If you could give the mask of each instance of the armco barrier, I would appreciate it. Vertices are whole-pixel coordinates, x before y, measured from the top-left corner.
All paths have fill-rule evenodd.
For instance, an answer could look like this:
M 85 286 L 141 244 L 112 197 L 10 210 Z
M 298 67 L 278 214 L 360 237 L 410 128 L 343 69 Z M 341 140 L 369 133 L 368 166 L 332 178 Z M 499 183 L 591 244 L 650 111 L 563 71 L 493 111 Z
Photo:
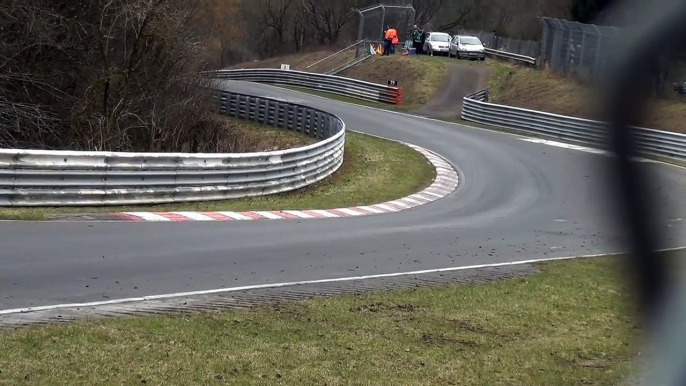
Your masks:
M 462 119 L 488 125 L 496 126 L 520 132 L 551 137 L 606 149 L 608 127 L 606 123 L 596 121 L 560 115 L 490 103 L 482 100 L 487 93 L 483 90 L 467 96 L 463 99 Z M 686 135 L 637 127 L 634 133 L 639 150 L 644 155 L 673 158 L 686 161 Z
M 393 104 L 401 104 L 402 98 L 401 88 L 384 85 L 338 76 L 290 70 L 272 69 L 238 69 L 236 70 L 222 70 L 206 72 L 203 74 L 215 79 L 224 79 L 255 82 L 281 86 L 288 86 L 299 87 L 365 100 Z
M 216 200 L 270 194 L 294 190 L 321 180 L 336 171 L 342 165 L 345 136 L 345 124 L 338 117 L 323 111 L 296 104 L 224 91 L 216 91 L 215 98 L 219 113 L 303 133 L 321 141 L 308 146 L 280 151 L 236 154 L 92 152 L 0 149 L 0 206 L 69 206 L 147 204 Z
M 536 58 L 531 57 L 508 52 L 489 48 L 485 48 L 484 51 L 486 54 L 495 56 L 499 58 L 508 59 L 527 63 L 532 65 L 536 65 Z

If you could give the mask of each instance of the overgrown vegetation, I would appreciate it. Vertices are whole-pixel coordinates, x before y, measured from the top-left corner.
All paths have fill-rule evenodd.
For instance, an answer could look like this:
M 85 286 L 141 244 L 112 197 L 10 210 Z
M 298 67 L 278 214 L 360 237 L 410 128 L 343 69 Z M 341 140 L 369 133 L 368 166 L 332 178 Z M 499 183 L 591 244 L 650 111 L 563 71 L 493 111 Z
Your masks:
M 206 12 L 217 0 L 204 0 L 190 3 L 182 0 L 99 0 L 75 2 L 70 0 L 29 0 L 23 1 L 1 0 L 0 5 L 0 146 L 18 148 L 156 151 L 222 151 L 215 144 L 223 134 L 223 125 L 216 123 L 210 116 L 209 93 L 203 89 L 203 81 L 195 74 L 206 65 Z
M 636 310 L 620 278 L 627 276 L 617 258 L 599 258 L 541 265 L 542 273 L 528 278 L 487 284 L 450 286 L 309 301 L 243 311 L 216 312 L 189 316 L 140 318 L 81 323 L 0 332 L 0 383 L 50 385 L 70 383 L 95 384 L 153 384 L 178 385 L 223 383 L 249 385 L 276 384 L 285 385 L 342 384 L 434 385 L 614 385 L 630 376 L 637 350 L 634 318 Z

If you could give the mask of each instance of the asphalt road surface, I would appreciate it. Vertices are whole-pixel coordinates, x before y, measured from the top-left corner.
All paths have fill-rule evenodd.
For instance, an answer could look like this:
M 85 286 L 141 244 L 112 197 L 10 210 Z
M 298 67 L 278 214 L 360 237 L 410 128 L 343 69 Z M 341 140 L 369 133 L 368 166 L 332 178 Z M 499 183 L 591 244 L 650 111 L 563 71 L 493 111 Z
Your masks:
M 605 198 L 604 155 L 525 141 L 519 137 L 341 103 L 268 86 L 227 81 L 227 89 L 304 103 L 340 115 L 349 129 L 409 142 L 438 152 L 460 171 L 460 185 L 452 195 L 424 206 L 397 213 L 374 216 L 313 220 L 247 221 L 243 222 L 129 223 L 0 222 L 0 310 L 52 304 L 96 301 L 239 286 L 398 272 L 549 257 L 611 252 L 621 250 L 619 235 L 609 218 L 612 201 Z M 655 206 L 662 211 L 658 226 L 666 237 L 664 248 L 682 246 L 686 237 L 682 224 L 686 191 L 686 169 L 646 162 L 655 179 L 650 186 L 657 192 Z

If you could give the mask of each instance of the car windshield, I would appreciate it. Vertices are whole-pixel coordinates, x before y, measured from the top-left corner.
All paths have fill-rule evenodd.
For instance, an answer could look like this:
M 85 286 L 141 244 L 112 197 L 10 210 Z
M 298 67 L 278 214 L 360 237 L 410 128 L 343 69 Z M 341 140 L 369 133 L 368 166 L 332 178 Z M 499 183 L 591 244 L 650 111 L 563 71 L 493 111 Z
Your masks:
M 467 45 L 480 45 L 482 44 L 480 40 L 478 38 L 474 37 L 461 37 L 460 40 L 460 44 Z
M 432 35 L 430 38 L 431 41 L 444 42 L 449 42 L 450 40 L 450 36 L 448 35 Z

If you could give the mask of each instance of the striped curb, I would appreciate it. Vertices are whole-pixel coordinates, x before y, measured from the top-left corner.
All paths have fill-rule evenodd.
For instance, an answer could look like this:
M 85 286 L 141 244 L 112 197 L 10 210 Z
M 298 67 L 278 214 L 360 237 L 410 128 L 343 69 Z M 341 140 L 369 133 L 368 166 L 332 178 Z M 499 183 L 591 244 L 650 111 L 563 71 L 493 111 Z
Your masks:
M 458 175 L 455 169 L 441 157 L 432 151 L 415 145 L 401 142 L 419 152 L 426 157 L 436 170 L 436 178 L 430 186 L 419 192 L 397 200 L 372 205 L 330 209 L 314 210 L 249 211 L 239 212 L 224 211 L 210 212 L 190 212 L 186 211 L 170 212 L 124 212 L 118 213 L 66 216 L 62 216 L 52 219 L 58 221 L 78 220 L 83 221 L 94 220 L 144 222 L 177 222 L 200 221 L 231 221 L 254 220 L 281 220 L 286 219 L 293 220 L 354 217 L 398 212 L 430 203 L 448 195 L 456 189 L 458 184 Z

